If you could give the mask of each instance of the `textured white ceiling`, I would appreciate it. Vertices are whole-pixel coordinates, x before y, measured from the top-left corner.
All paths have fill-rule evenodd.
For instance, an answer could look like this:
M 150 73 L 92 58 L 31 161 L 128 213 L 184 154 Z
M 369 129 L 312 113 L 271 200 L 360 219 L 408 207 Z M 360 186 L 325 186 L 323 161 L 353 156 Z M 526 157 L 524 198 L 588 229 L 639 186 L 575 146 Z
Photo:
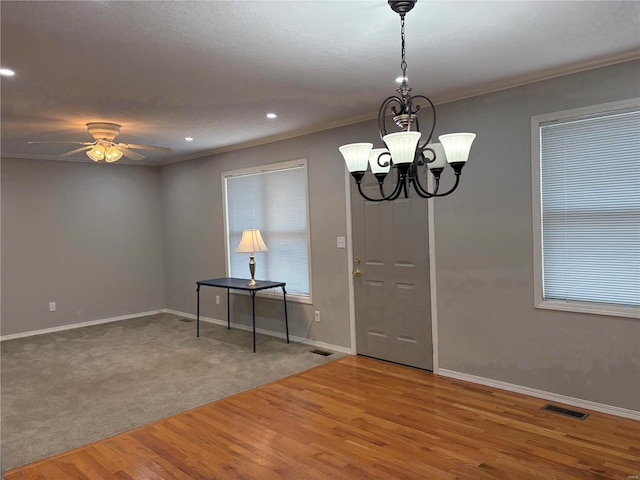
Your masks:
M 208 1 L 204 2 L 154 1 L 4 1 L 0 1 L 1 29 L 1 65 L 16 70 L 16 76 L 1 79 L 1 155 L 50 159 L 73 148 L 66 145 L 27 145 L 27 141 L 92 140 L 85 128 L 86 122 L 107 121 L 123 125 L 118 141 L 172 147 L 173 154 L 146 152 L 147 164 L 162 164 L 212 152 L 373 117 L 381 101 L 395 91 L 400 59 L 399 17 L 383 1 Z M 640 2 L 420 1 L 406 19 L 408 76 L 415 91 L 440 102 L 591 66 L 640 57 Z M 275 121 L 264 118 L 270 110 L 280 115 Z M 193 143 L 184 142 L 185 135 L 196 138 Z M 81 153 L 76 158 L 89 160 Z

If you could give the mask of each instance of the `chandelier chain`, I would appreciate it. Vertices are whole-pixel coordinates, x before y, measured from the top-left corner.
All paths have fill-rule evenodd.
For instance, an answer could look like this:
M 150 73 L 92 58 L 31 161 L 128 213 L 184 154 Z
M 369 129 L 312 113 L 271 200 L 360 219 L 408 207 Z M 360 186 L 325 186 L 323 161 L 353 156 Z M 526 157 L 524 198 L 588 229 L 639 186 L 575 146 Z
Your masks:
M 401 57 L 402 55 L 401 68 L 403 73 L 403 77 L 406 81 L 407 76 L 406 74 L 407 68 L 407 64 L 405 58 L 405 17 L 401 15 Z

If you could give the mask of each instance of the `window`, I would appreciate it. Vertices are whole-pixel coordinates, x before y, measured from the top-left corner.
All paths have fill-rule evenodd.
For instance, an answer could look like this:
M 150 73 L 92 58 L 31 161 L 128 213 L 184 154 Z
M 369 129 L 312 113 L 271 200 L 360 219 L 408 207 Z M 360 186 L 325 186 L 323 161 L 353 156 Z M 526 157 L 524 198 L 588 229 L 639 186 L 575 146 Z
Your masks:
M 306 160 L 301 160 L 223 173 L 223 184 L 226 220 L 227 262 L 228 275 L 232 277 L 249 278 L 249 255 L 235 252 L 241 238 L 243 230 L 255 228 L 259 229 L 268 248 L 268 252 L 255 254 L 256 268 L 255 279 L 260 280 L 286 281 L 287 298 L 311 303 L 309 245 L 308 207 L 307 196 Z
M 536 289 L 536 307 L 640 318 L 640 99 L 620 102 L 536 117 L 532 118 L 532 136 Z

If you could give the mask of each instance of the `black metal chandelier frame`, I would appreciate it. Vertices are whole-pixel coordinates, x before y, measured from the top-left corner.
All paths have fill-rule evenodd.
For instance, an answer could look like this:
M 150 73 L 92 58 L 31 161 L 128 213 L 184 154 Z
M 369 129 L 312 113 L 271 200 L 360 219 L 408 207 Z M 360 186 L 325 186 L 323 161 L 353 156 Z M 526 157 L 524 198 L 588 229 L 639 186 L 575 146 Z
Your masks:
M 410 187 L 422 198 L 442 197 L 451 194 L 459 186 L 461 173 L 466 161 L 449 161 L 455 175 L 455 181 L 452 187 L 445 192 L 439 192 L 440 178 L 445 166 L 428 167 L 436 161 L 437 155 L 434 149 L 429 146 L 436 126 L 436 109 L 434 103 L 425 95 L 411 95 L 412 87 L 408 84 L 405 39 L 405 16 L 414 7 L 417 0 L 387 0 L 392 10 L 399 14 L 401 21 L 401 59 L 402 81 L 397 90 L 398 95 L 393 95 L 383 100 L 378 113 L 378 127 L 381 140 L 388 134 L 387 125 L 388 118 L 392 117 L 394 123 L 405 132 L 414 131 L 420 132 L 419 114 L 431 109 L 430 127 L 426 136 L 418 143 L 411 163 L 394 163 L 389 151 L 382 152 L 375 160 L 380 168 L 388 171 L 373 173 L 378 182 L 380 198 L 369 197 L 363 190 L 363 179 L 366 170 L 350 172 L 356 182 L 360 195 L 370 202 L 394 201 L 402 195 L 408 199 Z M 385 182 L 391 169 L 395 170 L 396 182 L 391 192 L 385 194 Z M 428 190 L 426 174 L 427 169 L 434 177 L 433 191 Z M 425 181 L 420 180 L 420 171 L 425 170 Z

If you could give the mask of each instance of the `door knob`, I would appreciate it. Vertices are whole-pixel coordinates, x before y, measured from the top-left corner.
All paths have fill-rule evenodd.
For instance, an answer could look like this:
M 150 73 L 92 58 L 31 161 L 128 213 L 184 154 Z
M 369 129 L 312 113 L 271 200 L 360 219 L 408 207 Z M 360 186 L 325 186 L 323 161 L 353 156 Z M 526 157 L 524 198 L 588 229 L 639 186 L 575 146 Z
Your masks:
M 361 275 L 361 271 L 359 269 L 355 269 L 354 271 L 353 269 L 352 275 L 355 277 L 360 277 Z

